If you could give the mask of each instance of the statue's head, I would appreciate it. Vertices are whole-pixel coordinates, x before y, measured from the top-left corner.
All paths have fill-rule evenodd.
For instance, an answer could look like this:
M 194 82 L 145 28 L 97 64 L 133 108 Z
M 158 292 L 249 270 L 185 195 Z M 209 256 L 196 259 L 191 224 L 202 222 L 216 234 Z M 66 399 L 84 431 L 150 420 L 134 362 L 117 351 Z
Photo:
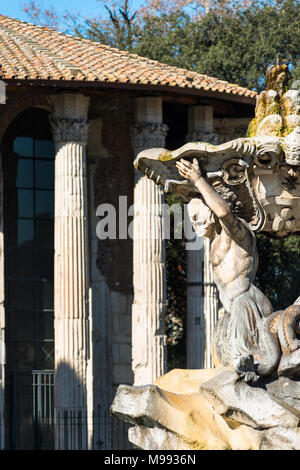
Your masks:
M 199 198 L 194 198 L 189 202 L 188 207 L 188 213 L 194 229 L 197 235 L 200 237 L 206 236 L 207 237 L 213 239 L 216 233 L 216 229 L 217 223 L 215 217 L 213 213 L 203 201 Z

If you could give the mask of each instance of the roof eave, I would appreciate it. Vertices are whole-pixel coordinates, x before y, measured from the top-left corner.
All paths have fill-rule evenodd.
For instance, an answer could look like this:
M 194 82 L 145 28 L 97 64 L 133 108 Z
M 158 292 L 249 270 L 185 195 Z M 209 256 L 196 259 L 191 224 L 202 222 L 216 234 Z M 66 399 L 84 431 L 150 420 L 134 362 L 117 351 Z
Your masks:
M 207 90 L 192 87 L 184 87 L 163 85 L 145 84 L 140 84 L 119 82 L 97 81 L 83 81 L 69 80 L 23 79 L 13 78 L 9 79 L 1 78 L 7 85 L 28 86 L 54 87 L 55 88 L 59 87 L 82 88 L 111 88 L 116 89 L 139 90 L 158 92 L 169 92 L 208 97 L 247 104 L 254 105 L 256 104 L 256 97 L 254 97 L 237 94 Z

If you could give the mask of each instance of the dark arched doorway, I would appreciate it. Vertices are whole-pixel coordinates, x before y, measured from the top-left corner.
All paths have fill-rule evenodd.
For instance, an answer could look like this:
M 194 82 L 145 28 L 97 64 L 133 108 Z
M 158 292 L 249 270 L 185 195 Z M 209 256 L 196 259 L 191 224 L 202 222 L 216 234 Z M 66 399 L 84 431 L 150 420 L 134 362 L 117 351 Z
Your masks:
M 16 117 L 9 127 L 4 137 L 2 146 L 4 189 L 4 241 L 5 277 L 6 353 L 6 401 L 5 405 L 8 442 L 6 447 L 17 449 L 38 449 L 53 448 L 52 422 L 53 416 L 54 329 L 53 322 L 53 258 L 54 242 L 53 238 L 54 224 L 54 147 L 50 130 L 48 114 L 45 110 L 31 108 Z

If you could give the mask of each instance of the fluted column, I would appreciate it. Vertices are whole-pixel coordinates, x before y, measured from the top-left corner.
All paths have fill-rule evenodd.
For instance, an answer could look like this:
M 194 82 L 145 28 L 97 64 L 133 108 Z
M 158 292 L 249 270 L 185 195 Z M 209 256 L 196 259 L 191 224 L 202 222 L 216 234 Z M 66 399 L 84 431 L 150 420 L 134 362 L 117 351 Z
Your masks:
M 213 368 L 212 355 L 212 339 L 215 326 L 218 319 L 219 300 L 217 288 L 214 282 L 212 266 L 209 259 L 210 253 L 210 239 L 204 237 L 204 270 L 203 274 L 204 278 L 204 312 L 205 334 L 205 342 L 203 346 L 204 356 L 203 368 Z
M 213 281 L 213 274 L 211 265 L 209 260 L 210 246 L 210 240 L 204 237 L 203 242 L 203 248 L 196 250 L 187 250 L 187 334 L 186 338 L 187 350 L 187 368 L 209 368 L 213 367 L 211 355 L 211 340 L 218 313 L 218 296 L 217 289 Z M 213 132 L 213 108 L 210 106 L 194 106 L 189 108 L 188 133 L 186 137 L 186 142 L 206 142 L 214 144 L 218 144 L 218 135 Z
M 165 243 L 163 239 L 163 208 L 164 198 L 163 191 L 151 180 L 136 171 L 134 192 L 133 273 L 134 299 L 132 309 L 132 363 L 135 385 L 151 383 L 166 372 L 166 340 L 164 322 L 166 298 L 165 251 Z M 167 133 L 167 126 L 162 123 L 162 100 L 158 98 L 137 98 L 136 103 L 136 125 L 132 127 L 132 145 L 135 157 L 140 151 L 149 148 L 163 148 L 165 144 L 165 137 Z
M 57 421 L 56 436 L 56 448 L 86 448 L 86 425 L 87 391 L 86 375 L 89 352 L 88 269 L 87 212 L 86 153 L 87 136 L 88 132 L 87 113 L 89 98 L 76 94 L 63 94 L 51 97 L 52 109 L 52 130 L 56 148 L 55 171 L 55 237 L 54 276 L 55 346 L 55 390 L 54 403 Z

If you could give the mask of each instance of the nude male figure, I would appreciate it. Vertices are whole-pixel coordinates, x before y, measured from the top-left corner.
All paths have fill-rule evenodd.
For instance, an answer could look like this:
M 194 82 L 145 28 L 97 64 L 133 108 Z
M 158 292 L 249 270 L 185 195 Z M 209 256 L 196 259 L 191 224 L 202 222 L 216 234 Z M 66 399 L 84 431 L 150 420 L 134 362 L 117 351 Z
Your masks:
M 211 243 L 210 260 L 213 267 L 214 279 L 219 291 L 221 303 L 230 316 L 224 340 L 226 344 L 226 360 L 223 356 L 223 362 L 229 362 L 239 375 L 249 382 L 257 380 L 259 376 L 269 372 L 270 366 L 269 358 L 271 351 L 266 351 L 268 362 L 264 364 L 263 353 L 266 346 L 264 339 L 259 337 L 259 327 L 266 317 L 273 313 L 271 304 L 261 291 L 253 285 L 257 269 L 258 259 L 255 236 L 246 222 L 233 214 L 229 205 L 203 177 L 196 158 L 191 162 L 182 159 L 175 164 L 181 176 L 193 182 L 202 197 L 192 199 L 188 206 L 188 212 L 197 235 L 209 237 L 212 241 Z

